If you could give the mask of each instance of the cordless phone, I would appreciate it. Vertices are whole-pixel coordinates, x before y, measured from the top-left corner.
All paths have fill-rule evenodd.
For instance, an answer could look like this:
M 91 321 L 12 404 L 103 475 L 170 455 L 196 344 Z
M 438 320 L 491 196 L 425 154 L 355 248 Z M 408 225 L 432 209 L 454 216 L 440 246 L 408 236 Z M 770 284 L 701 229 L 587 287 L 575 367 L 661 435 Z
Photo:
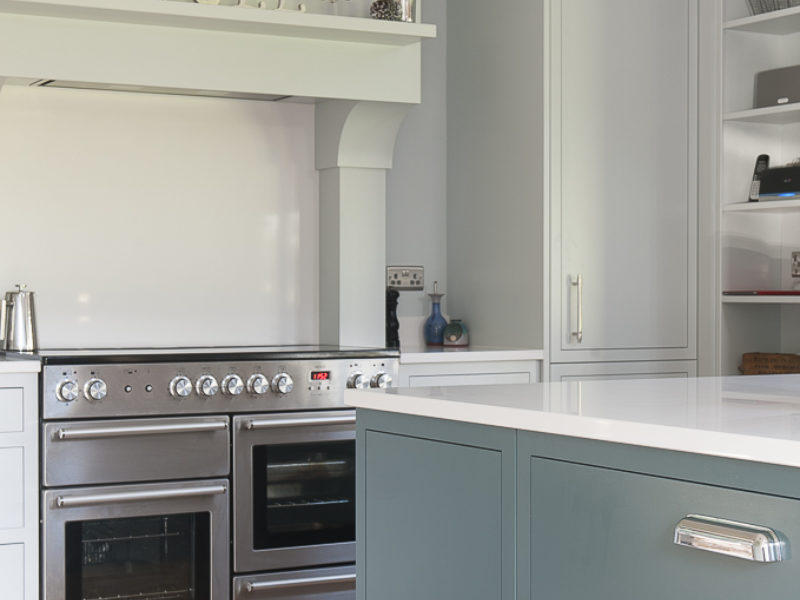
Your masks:
M 759 200 L 760 184 L 761 174 L 769 167 L 769 155 L 763 154 L 758 156 L 756 161 L 752 180 L 749 195 L 749 201 L 754 202 Z

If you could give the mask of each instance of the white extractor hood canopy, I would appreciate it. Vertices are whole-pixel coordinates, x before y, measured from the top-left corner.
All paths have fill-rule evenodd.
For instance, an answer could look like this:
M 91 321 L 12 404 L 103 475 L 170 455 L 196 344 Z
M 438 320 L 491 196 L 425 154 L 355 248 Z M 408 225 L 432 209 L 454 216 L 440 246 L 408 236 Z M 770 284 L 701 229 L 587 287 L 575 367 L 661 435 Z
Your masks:
M 259 99 L 304 98 L 318 102 L 315 111 L 315 166 L 319 173 L 320 213 L 327 225 L 319 233 L 319 342 L 357 346 L 385 346 L 385 172 L 391 167 L 395 136 L 408 109 L 421 100 L 421 41 L 435 36 L 435 26 L 418 23 L 388 22 L 359 18 L 159 0 L 0 0 L 0 84 L 45 85 Z
M 0 0 L 0 78 L 7 83 L 32 83 L 52 80 L 68 82 L 70 86 L 129 89 L 243 97 L 298 97 L 416 103 L 420 101 L 421 39 L 435 36 L 435 26 L 425 24 L 378 21 L 372 19 L 301 13 L 296 11 L 253 9 L 160 0 Z

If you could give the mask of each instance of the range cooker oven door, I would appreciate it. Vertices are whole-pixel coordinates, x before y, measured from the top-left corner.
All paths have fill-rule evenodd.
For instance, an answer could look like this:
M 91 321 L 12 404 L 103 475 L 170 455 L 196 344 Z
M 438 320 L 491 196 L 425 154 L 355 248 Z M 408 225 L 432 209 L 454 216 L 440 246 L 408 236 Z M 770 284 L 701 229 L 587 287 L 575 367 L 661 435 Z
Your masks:
M 43 600 L 228 600 L 230 587 L 228 536 L 228 481 L 223 479 L 169 483 L 56 489 L 43 492 L 42 565 Z
M 355 411 L 331 411 L 234 416 L 234 570 L 238 573 L 355 562 Z
M 312 598 L 316 600 L 355 600 L 356 573 L 354 564 L 316 569 L 235 577 L 233 583 L 233 600 L 307 600 Z

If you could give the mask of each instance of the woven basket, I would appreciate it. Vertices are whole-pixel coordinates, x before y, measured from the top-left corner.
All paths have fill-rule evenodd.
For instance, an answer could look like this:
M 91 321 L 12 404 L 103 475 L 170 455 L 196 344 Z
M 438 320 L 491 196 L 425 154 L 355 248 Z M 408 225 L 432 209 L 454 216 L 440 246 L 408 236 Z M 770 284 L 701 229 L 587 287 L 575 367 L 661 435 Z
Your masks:
M 764 353 L 746 353 L 742 355 L 742 363 L 739 367 L 739 371 L 744 375 L 775 374 L 800 373 L 800 355 L 794 354 Z

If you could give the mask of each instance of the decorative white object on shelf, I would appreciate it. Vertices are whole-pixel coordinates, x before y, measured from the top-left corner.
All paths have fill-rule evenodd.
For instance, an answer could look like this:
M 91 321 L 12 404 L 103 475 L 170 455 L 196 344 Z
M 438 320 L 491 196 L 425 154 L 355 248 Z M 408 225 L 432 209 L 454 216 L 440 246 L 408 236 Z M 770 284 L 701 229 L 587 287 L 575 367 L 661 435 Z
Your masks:
M 298 4 L 296 9 L 285 8 L 284 3 L 285 5 L 285 0 L 278 0 L 278 6 L 273 10 L 296 10 L 300 12 L 306 12 L 306 5 L 302 3 Z M 259 4 L 259 8 L 266 8 L 266 3 L 262 1 Z M 239 0 L 242 2 L 245 0 Z
M 260 0 L 256 6 L 247 3 L 247 0 L 237 0 L 237 2 L 234 6 L 242 8 L 255 8 L 271 10 L 282 10 L 306 12 L 306 6 L 302 3 L 298 4 L 296 9 L 288 8 L 285 7 L 285 0 L 278 0 L 277 6 L 273 9 L 268 9 L 266 0 Z M 195 3 L 210 5 L 220 5 L 221 0 L 194 0 Z M 329 0 L 333 2 L 337 0 Z

